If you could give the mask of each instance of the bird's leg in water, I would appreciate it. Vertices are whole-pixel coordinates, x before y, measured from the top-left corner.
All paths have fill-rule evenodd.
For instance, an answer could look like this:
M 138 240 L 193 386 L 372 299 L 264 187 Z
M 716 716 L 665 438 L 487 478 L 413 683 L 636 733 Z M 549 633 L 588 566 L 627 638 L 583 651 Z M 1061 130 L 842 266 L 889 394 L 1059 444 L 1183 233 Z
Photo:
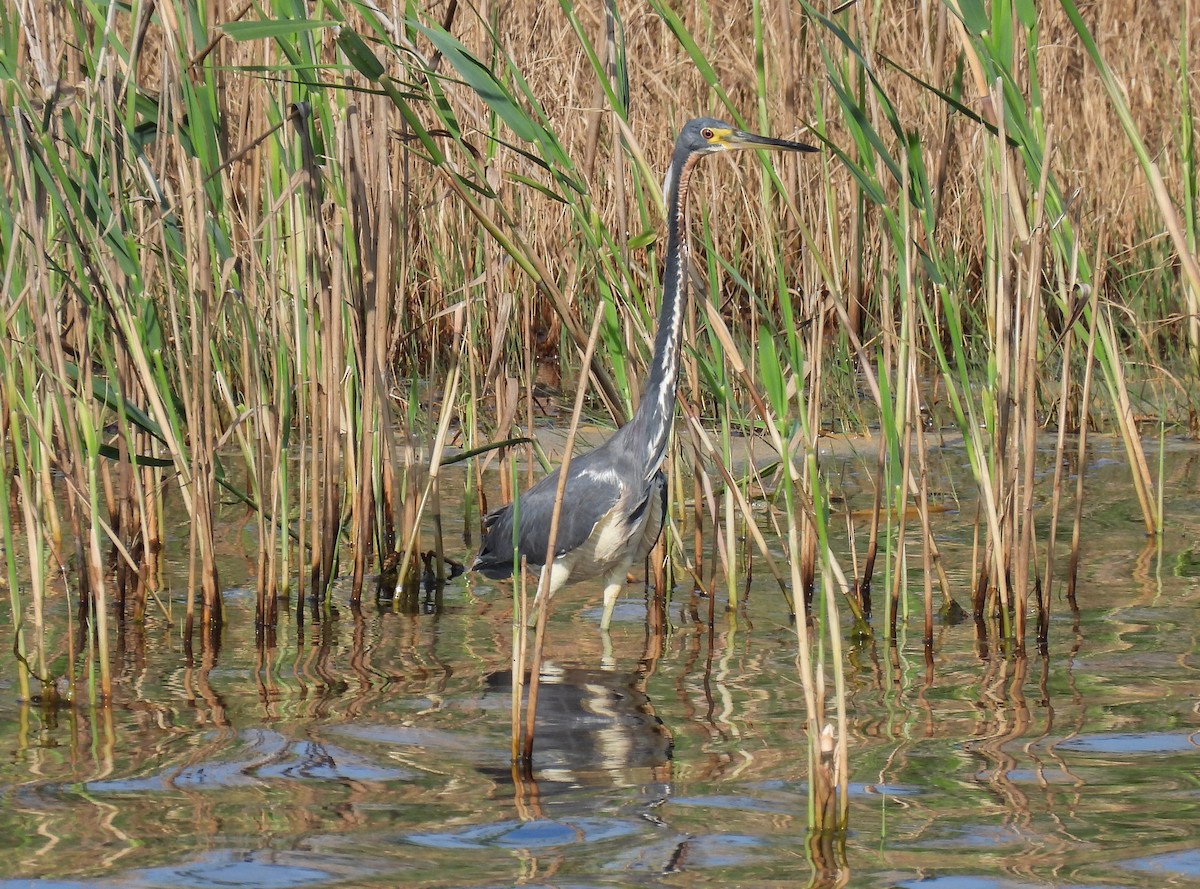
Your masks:
M 603 594 L 603 609 L 600 628 L 607 632 L 610 626 L 617 599 L 625 585 L 632 562 L 627 562 L 609 575 Z
M 610 672 L 616 670 L 616 663 L 612 643 L 611 636 L 608 629 L 600 629 L 602 649 L 601 654 L 600 666 L 602 670 Z
M 600 625 L 602 649 L 601 665 L 604 670 L 611 670 L 615 668 L 615 660 L 609 630 L 617 599 L 625 585 L 632 562 L 624 565 L 609 575 L 603 594 L 603 609 Z
M 526 626 L 531 628 L 536 625 L 538 612 L 542 602 L 543 595 L 545 595 L 545 607 L 549 609 L 551 600 L 556 591 L 568 582 L 570 575 L 570 568 L 560 561 L 555 560 L 552 565 L 548 584 L 541 584 L 540 572 L 538 577 L 537 592 L 526 616 Z

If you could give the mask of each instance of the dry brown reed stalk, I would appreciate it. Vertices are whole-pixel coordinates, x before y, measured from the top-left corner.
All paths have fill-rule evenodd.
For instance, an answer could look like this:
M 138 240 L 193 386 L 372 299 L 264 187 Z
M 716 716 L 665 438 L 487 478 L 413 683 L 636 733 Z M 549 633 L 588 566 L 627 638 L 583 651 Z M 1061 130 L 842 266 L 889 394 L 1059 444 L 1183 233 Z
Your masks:
M 821 425 L 823 393 L 825 344 L 827 335 L 825 324 L 827 316 L 825 311 L 817 308 L 808 319 L 806 354 L 808 362 L 807 377 L 804 381 L 804 404 L 807 410 L 807 417 L 796 434 L 800 450 L 809 455 L 815 470 L 801 475 L 801 489 L 807 502 L 812 503 L 818 501 L 818 492 L 813 488 L 817 475 L 815 468 L 819 461 L 818 436 Z M 810 606 L 816 593 L 816 575 L 818 563 L 818 529 L 812 516 L 806 512 L 801 514 L 801 532 L 803 543 L 801 554 L 801 569 L 804 582 L 803 593 Z
M 329 227 L 324 214 L 323 177 L 308 131 L 297 121 L 297 131 L 305 176 L 303 229 L 307 235 L 306 264 L 311 280 L 306 288 L 310 301 L 310 317 L 319 321 L 314 333 L 313 356 L 320 356 L 313 378 L 315 411 L 314 428 L 312 511 L 314 518 L 312 532 L 310 595 L 315 599 L 324 599 L 336 574 L 342 519 L 344 464 L 346 453 L 342 431 L 346 422 L 342 399 L 342 381 L 346 372 L 348 347 L 345 328 L 338 321 L 342 316 L 342 306 L 349 300 L 348 285 L 341 268 L 332 273 L 323 258 L 330 252 L 345 254 L 344 231 Z
M 217 573 L 215 554 L 216 488 L 216 444 L 219 427 L 211 381 L 214 377 L 213 354 L 210 346 L 215 334 L 218 296 L 217 283 L 213 278 L 207 239 L 203 237 L 210 208 L 202 198 L 204 173 L 197 160 L 187 164 L 181 164 L 181 187 L 194 195 L 195 221 L 186 229 L 192 233 L 188 253 L 195 275 L 188 283 L 192 302 L 197 311 L 191 314 L 190 353 L 186 358 L 180 353 L 180 364 L 190 366 L 190 385 L 185 389 L 184 412 L 191 435 L 190 451 L 193 498 L 193 512 L 191 516 L 197 548 L 202 596 L 202 625 L 206 631 L 218 627 L 222 619 L 221 589 Z
M 892 583 L 888 607 L 885 611 L 889 618 L 886 638 L 893 641 L 897 640 L 897 628 L 899 616 L 902 609 L 902 594 L 908 591 L 908 549 L 906 545 L 907 531 L 907 510 L 901 507 L 897 507 L 892 510 L 897 524 L 894 528 L 895 542 L 894 563 L 892 567 Z M 911 475 L 912 443 L 912 430 L 911 415 L 906 412 L 901 432 L 900 476 L 905 479 Z M 904 376 L 896 382 L 903 384 Z
M 692 477 L 692 567 L 697 576 L 703 576 L 705 549 L 705 517 L 706 487 L 704 474 L 694 467 Z M 701 457 L 701 451 L 693 436 L 693 461 L 698 467 Z
M 739 526 L 751 513 L 738 510 L 735 495 L 741 493 L 730 472 L 729 478 L 723 486 L 718 520 L 714 521 L 714 528 L 724 533 L 717 533 L 718 554 L 723 570 L 722 585 L 727 594 L 727 608 L 732 611 L 737 607 L 739 581 L 738 577 L 739 555 L 738 541 L 746 536 L 739 532 Z M 727 405 L 721 412 L 721 462 L 726 467 L 731 467 L 733 462 L 730 444 L 729 410 Z M 710 596 L 710 622 L 714 616 L 716 596 Z
M 539 577 L 536 601 L 537 611 L 534 646 L 529 671 L 529 683 L 521 758 L 527 764 L 532 762 L 536 723 L 536 713 L 546 626 L 550 608 L 550 587 L 563 501 L 575 441 L 587 391 L 587 386 L 581 386 L 576 396 L 564 448 L 553 508 L 551 512 L 546 551 Z M 580 366 L 590 366 L 603 319 L 603 306 L 596 312 Z M 524 609 L 514 609 L 514 622 L 519 625 L 514 631 L 524 634 L 526 625 Z M 519 707 L 521 688 L 514 675 L 513 692 L 515 696 L 514 708 Z M 520 672 L 524 674 L 523 657 Z
M 914 373 L 910 378 L 911 393 L 910 398 L 910 421 L 915 430 L 918 490 L 915 494 L 921 527 L 922 542 L 924 642 L 926 648 L 931 650 L 933 646 L 933 593 L 935 545 L 933 541 L 933 531 L 929 516 L 928 468 L 924 429 L 919 415 L 920 404 Z
M 692 552 L 689 570 L 696 579 L 696 586 L 706 589 L 711 596 L 713 589 L 713 579 L 706 584 L 704 580 L 706 548 L 705 526 L 713 529 L 715 539 L 720 546 L 721 536 L 717 533 L 718 521 L 714 485 L 705 468 L 710 447 L 697 433 L 695 424 L 688 422 L 687 426 L 692 454 L 690 463 L 692 487 Z M 685 381 L 687 392 L 701 392 L 700 371 L 696 353 L 685 349 L 681 357 L 682 367 L 681 380 Z M 696 331 L 698 297 L 687 300 L 684 310 L 684 321 L 687 342 L 697 342 Z M 697 295 L 706 291 L 703 282 L 692 280 L 691 292 Z M 681 393 L 685 419 L 689 416 L 691 405 Z M 682 495 L 683 482 L 682 474 L 672 474 L 679 476 L 678 491 Z M 709 568 L 714 578 L 718 563 L 716 559 Z M 687 502 L 681 495 L 677 502 Z M 706 308 L 711 303 L 705 301 Z
M 1037 642 L 1040 654 L 1048 651 L 1050 604 L 1053 592 L 1057 537 L 1066 454 L 1066 439 L 1069 422 L 1069 407 L 1073 376 L 1071 362 L 1075 338 L 1074 325 L 1070 325 L 1063 331 L 1062 346 L 1061 371 L 1059 375 L 1059 392 L 1053 476 L 1044 568 L 1038 606 Z M 1063 286 L 1071 292 L 1071 299 L 1064 294 L 1061 301 L 1068 306 L 1078 298 L 1076 278 L 1077 266 L 1070 268 Z
M 725 551 L 724 537 L 720 532 L 721 526 L 716 498 L 716 487 L 706 467 L 708 460 L 719 456 L 715 446 L 701 435 L 698 420 L 687 424 L 693 454 L 691 473 L 693 493 L 693 555 L 687 570 L 695 577 L 695 586 L 710 595 L 714 592 L 717 572 L 722 563 Z M 717 551 L 708 567 L 709 571 L 707 581 L 705 575 L 706 537 L 704 531 L 706 525 L 713 530 L 714 545 Z M 680 396 L 684 418 L 689 420 L 696 415 L 687 398 Z M 725 464 L 720 462 L 721 469 L 726 469 Z
M 380 395 L 386 385 L 380 374 L 381 354 L 386 338 L 390 300 L 378 298 L 388 293 L 386 286 L 380 289 L 379 272 L 383 272 L 383 283 L 387 282 L 390 263 L 380 264 L 380 253 L 386 256 L 391 228 L 389 212 L 380 213 L 369 203 L 366 186 L 371 170 L 365 169 L 368 159 L 359 155 L 360 136 L 341 139 L 347 153 L 345 160 L 348 200 L 351 211 L 351 229 L 359 258 L 351 282 L 351 315 L 354 338 L 355 361 L 361 372 L 360 400 L 351 414 L 351 423 L 357 421 L 357 451 L 355 458 L 357 473 L 351 505 L 352 539 L 354 543 L 351 595 L 352 605 L 360 604 L 371 549 L 382 554 L 382 548 L 375 546 L 375 493 L 379 480 L 375 453 L 386 421 L 380 412 L 387 407 Z M 352 106 L 347 113 L 347 132 L 361 131 L 360 111 Z M 385 133 L 381 130 L 363 140 L 368 148 L 373 148 L 376 162 Z
M 511 632 L 512 637 L 510 669 L 511 675 L 511 690 L 510 713 L 511 722 L 510 739 L 510 756 L 515 776 L 518 770 L 518 765 L 522 766 L 522 771 L 529 771 L 525 758 L 522 718 L 523 714 L 522 706 L 525 699 L 525 668 L 528 648 L 527 617 L 529 608 L 527 558 L 522 555 L 518 573 L 514 575 L 514 590 Z M 515 463 L 511 470 L 515 479 L 516 472 Z
M 1014 298 L 1009 264 L 1013 261 L 1009 247 L 1014 241 L 1014 225 L 1025 230 L 1025 217 L 1019 202 L 1021 193 L 1013 175 L 1012 158 L 1006 148 L 1008 123 L 1000 97 L 1001 83 L 983 85 L 990 118 L 997 128 L 996 147 L 987 171 L 995 178 L 993 192 L 998 198 L 991 211 L 999 218 L 990 233 L 994 241 L 994 262 L 988 271 L 986 285 L 989 296 L 988 314 L 991 337 L 995 345 L 996 379 L 994 395 L 994 424 L 990 430 L 990 453 L 994 455 L 994 470 L 989 488 L 989 551 L 992 555 L 987 584 L 998 603 L 992 610 L 997 613 L 1003 638 L 1011 638 L 1012 555 L 1015 487 L 1014 466 L 1020 455 L 1014 443 L 1013 411 L 1019 404 L 1015 389 L 1016 362 L 1014 351 L 1017 337 L 1013 329 L 1019 317 Z M 959 26 L 965 41 L 965 30 Z
M 1042 586 L 1049 580 L 1038 577 L 1036 559 L 1036 532 L 1034 524 L 1035 473 L 1039 424 L 1036 418 L 1039 332 L 1043 322 L 1042 289 L 1042 257 L 1046 247 L 1046 203 L 1050 166 L 1048 162 L 1043 165 L 1042 173 L 1029 215 L 1031 235 L 1024 245 L 1024 264 L 1018 263 L 1015 272 L 1020 290 L 1018 310 L 1022 326 L 1019 361 L 1022 436 L 1019 445 L 1023 468 L 1020 481 L 1021 497 L 1019 508 L 1020 537 L 1017 542 L 1015 635 L 1018 649 L 1023 651 L 1026 637 L 1030 575 L 1032 571 L 1037 600 L 1039 628 L 1049 626 L 1044 614 L 1045 599 L 1041 594 Z M 1052 130 L 1048 128 L 1043 155 L 1048 159 L 1053 156 Z
M 911 232 L 911 215 L 906 204 L 901 219 L 905 235 L 904 277 L 901 286 L 904 302 L 899 364 L 896 375 L 896 386 L 904 392 L 905 409 L 902 416 L 904 448 L 902 478 L 908 481 L 913 477 L 910 468 L 910 442 L 916 438 L 916 486 L 905 485 L 906 492 L 915 497 L 922 537 L 924 644 L 929 651 L 933 644 L 933 570 L 936 547 L 929 515 L 928 474 L 921 397 L 919 391 L 917 322 L 919 317 L 915 275 L 915 242 Z M 895 639 L 895 622 L 898 603 L 893 594 L 892 624 L 888 638 Z M 900 525 L 899 540 L 903 541 L 905 509 L 898 509 Z M 907 193 L 910 184 L 906 167 L 902 189 Z M 904 546 L 898 544 L 898 557 Z M 895 571 L 900 577 L 900 564 Z

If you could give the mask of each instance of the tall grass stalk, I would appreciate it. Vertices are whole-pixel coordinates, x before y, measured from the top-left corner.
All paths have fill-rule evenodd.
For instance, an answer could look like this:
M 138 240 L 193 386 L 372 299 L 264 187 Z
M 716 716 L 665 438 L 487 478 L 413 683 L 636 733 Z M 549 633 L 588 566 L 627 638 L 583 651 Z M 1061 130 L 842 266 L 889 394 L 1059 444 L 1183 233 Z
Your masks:
M 550 611 L 550 583 L 553 573 L 560 519 L 564 505 L 563 499 L 576 437 L 586 394 L 586 387 L 580 387 L 575 400 L 565 444 L 554 504 L 551 514 L 546 550 L 539 576 L 536 599 L 537 612 L 534 645 L 529 667 L 529 684 L 521 754 L 521 761 L 527 764 L 532 762 L 536 723 L 536 714 L 547 619 Z M 586 345 L 582 365 L 589 366 L 600 332 L 603 314 L 601 310 L 596 313 Z M 526 625 L 524 609 L 516 608 L 514 612 L 515 632 L 523 632 Z M 513 679 L 513 692 L 515 696 L 514 708 L 519 706 L 521 685 Z M 518 533 L 519 525 L 514 517 L 514 536 Z M 525 673 L 523 660 L 520 666 L 521 676 Z

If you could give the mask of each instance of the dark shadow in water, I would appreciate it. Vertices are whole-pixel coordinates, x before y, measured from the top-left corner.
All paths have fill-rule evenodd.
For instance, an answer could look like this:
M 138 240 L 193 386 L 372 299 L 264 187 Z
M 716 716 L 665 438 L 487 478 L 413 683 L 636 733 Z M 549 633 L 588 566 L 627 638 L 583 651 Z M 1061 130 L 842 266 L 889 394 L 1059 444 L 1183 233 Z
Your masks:
M 651 796 L 666 797 L 670 780 L 673 737 L 655 713 L 649 698 L 637 687 L 638 675 L 577 667 L 560 668 L 551 666 L 543 670 L 539 698 L 532 768 L 523 775 L 506 768 L 485 767 L 480 770 L 501 784 L 523 785 L 543 797 L 587 786 L 646 786 Z M 511 698 L 511 670 L 487 675 L 484 699 L 498 706 Z

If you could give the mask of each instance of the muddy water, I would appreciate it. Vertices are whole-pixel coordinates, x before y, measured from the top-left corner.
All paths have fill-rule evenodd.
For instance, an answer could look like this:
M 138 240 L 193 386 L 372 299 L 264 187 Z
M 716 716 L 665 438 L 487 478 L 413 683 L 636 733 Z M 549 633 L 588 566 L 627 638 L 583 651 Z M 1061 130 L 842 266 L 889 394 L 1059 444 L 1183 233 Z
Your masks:
M 631 584 L 613 620 L 611 669 L 605 669 L 596 598 L 585 588 L 563 591 L 553 619 L 533 781 L 515 780 L 509 765 L 509 609 L 502 587 L 459 578 L 409 616 L 372 607 L 352 613 L 341 590 L 331 612 L 285 617 L 275 648 L 256 652 L 253 631 L 253 542 L 232 515 L 223 542 L 229 614 L 219 648 L 187 652 L 162 615 L 125 630 L 117 641 L 118 703 L 109 711 L 18 706 L 11 663 L 0 682 L 0 887 L 226 887 L 775 886 L 807 884 L 804 710 L 794 659 L 795 637 L 777 590 L 756 583 L 745 608 L 706 627 L 707 602 L 678 589 L 666 605 L 664 635 L 647 634 L 643 591 Z M 880 887 L 1155 887 L 1200 884 L 1200 455 L 1182 444 L 1168 454 L 1165 486 L 1169 523 L 1161 553 L 1146 548 L 1119 454 L 1100 452 L 1091 468 L 1078 615 L 1055 592 L 1050 656 L 1019 659 L 979 645 L 972 624 L 939 627 L 935 655 L 927 664 L 915 621 L 894 649 L 878 644 L 852 651 L 849 667 L 852 791 L 845 885 Z M 966 603 L 973 507 L 938 516 L 939 535 L 958 595 Z M 962 453 L 951 448 L 938 455 L 946 491 L 961 488 Z M 185 590 L 181 567 L 170 595 L 177 615 Z M 854 501 L 856 477 L 829 462 Z M 11 651 L 11 625 L 5 619 L 0 649 Z

